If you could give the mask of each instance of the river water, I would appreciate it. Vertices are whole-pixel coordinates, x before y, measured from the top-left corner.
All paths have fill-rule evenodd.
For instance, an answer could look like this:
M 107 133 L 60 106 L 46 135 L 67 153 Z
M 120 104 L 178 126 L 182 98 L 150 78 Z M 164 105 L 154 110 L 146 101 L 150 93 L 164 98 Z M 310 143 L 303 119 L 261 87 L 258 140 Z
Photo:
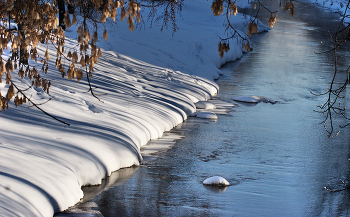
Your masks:
M 326 91 L 332 76 L 334 60 L 331 53 L 315 55 L 314 51 L 322 51 L 321 40 L 328 48 L 329 42 L 328 30 L 338 26 L 337 15 L 309 4 L 294 1 L 295 13 L 293 17 L 279 8 L 276 2 L 266 1 L 267 6 L 279 10 L 275 27 L 269 32 L 252 37 L 254 50 L 237 62 L 225 65 L 223 69 L 223 74 L 218 81 L 220 88 L 219 99 L 233 103 L 234 97 L 255 95 L 267 97 L 278 102 L 274 104 L 260 102 L 251 106 L 239 104 L 227 115 L 219 115 L 218 121 L 202 121 L 192 118 L 176 128 L 176 132 L 186 136 L 174 145 L 171 149 L 152 158 L 145 158 L 145 162 L 141 167 L 124 169 L 116 173 L 108 185 L 113 185 L 90 200 L 85 198 L 89 202 L 87 207 L 106 217 L 119 216 L 350 216 L 350 194 L 349 190 L 338 192 L 328 192 L 323 188 L 339 189 L 343 187 L 342 181 L 346 181 L 350 178 L 349 161 L 350 146 L 349 129 L 343 129 L 338 137 L 329 138 L 320 123 L 325 116 L 312 111 L 327 98 L 313 95 L 309 92 L 320 93 Z M 202 185 L 203 180 L 214 175 L 224 176 L 232 185 L 225 189 L 209 188 Z M 348 57 L 346 51 L 341 51 L 341 61 L 347 64 Z M 269 14 L 262 14 L 261 18 L 266 24 Z M 102 190 L 101 186 L 94 190 Z

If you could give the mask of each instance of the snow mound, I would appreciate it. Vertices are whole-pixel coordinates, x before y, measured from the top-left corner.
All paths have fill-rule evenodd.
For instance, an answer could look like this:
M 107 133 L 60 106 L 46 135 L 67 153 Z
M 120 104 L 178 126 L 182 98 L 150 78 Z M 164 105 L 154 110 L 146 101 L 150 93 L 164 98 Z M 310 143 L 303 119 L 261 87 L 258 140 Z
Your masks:
M 252 103 L 256 103 L 260 102 L 255 98 L 250 96 L 242 96 L 234 98 L 234 100 L 240 102 Z
M 206 119 L 216 119 L 214 120 L 218 119 L 217 115 L 215 113 L 211 112 L 208 112 L 198 111 L 195 113 L 197 113 L 196 117 Z
M 197 101 L 199 102 L 195 103 L 196 108 L 199 109 L 204 109 L 208 110 L 212 109 L 216 109 L 216 106 L 213 104 L 209 102 L 205 101 Z
M 209 185 L 224 186 L 228 186 L 230 185 L 228 181 L 224 178 L 219 176 L 215 176 L 208 178 L 203 181 L 204 186 L 205 185 Z

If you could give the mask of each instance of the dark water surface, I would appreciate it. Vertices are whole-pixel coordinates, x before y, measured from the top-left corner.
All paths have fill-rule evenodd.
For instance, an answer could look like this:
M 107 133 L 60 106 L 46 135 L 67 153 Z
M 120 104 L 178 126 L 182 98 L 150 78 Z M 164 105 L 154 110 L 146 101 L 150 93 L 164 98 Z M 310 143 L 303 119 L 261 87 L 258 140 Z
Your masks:
M 326 90 L 331 79 L 333 67 L 333 59 L 331 54 L 315 55 L 314 51 L 321 51 L 320 41 L 329 43 L 328 30 L 337 25 L 337 16 L 318 7 L 295 1 L 295 16 L 291 17 L 279 7 L 278 21 L 270 32 L 253 38 L 254 50 L 238 62 L 226 65 L 223 69 L 224 74 L 218 81 L 220 88 L 219 99 L 234 103 L 233 98 L 240 96 L 259 95 L 277 100 L 277 104 L 259 103 L 254 106 L 247 106 L 240 104 L 228 115 L 219 115 L 218 121 L 197 124 L 193 118 L 176 128 L 180 131 L 188 125 L 194 129 L 184 131 L 185 138 L 179 140 L 173 148 L 159 155 L 154 159 L 146 159 L 144 165 L 127 173 L 128 180 L 104 191 L 91 200 L 98 211 L 105 217 L 124 216 L 350 216 L 350 191 L 331 193 L 324 190 L 324 186 L 335 189 L 343 188 L 342 183 L 350 176 L 349 163 L 349 129 L 342 130 L 340 136 L 329 139 L 320 122 L 324 116 L 313 111 L 317 104 L 323 103 L 327 97 L 313 96 L 310 92 L 320 93 Z M 224 176 L 232 185 L 219 191 L 206 188 L 202 185 L 203 180 L 214 175 Z M 267 0 L 267 4 L 278 4 Z M 269 14 L 262 17 L 269 18 Z

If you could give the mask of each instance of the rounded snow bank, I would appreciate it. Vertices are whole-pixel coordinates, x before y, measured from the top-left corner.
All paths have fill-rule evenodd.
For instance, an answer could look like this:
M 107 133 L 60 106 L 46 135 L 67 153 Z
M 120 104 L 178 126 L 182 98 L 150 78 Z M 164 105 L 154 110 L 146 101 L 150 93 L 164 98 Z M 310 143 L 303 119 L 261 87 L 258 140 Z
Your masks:
M 87 86 L 86 79 L 78 83 L 65 79 L 61 79 L 54 67 L 49 69 L 47 78 L 56 82 L 50 89 L 51 101 L 40 107 L 49 113 L 54 114 L 72 125 L 68 127 L 57 124 L 56 120 L 50 119 L 43 113 L 37 109 L 20 106 L 16 109 L 11 109 L 0 117 L 0 129 L 2 133 L 0 139 L 0 204 L 6 204 L 0 210 L 0 216 L 39 216 L 48 217 L 78 203 L 83 196 L 81 186 L 88 185 L 97 185 L 113 171 L 139 164 L 142 159 L 140 151 L 141 147 L 147 144 L 149 140 L 162 137 L 163 132 L 170 130 L 187 119 L 188 115 L 196 111 L 195 102 L 209 100 L 217 91 L 216 84 L 211 81 L 168 69 L 156 66 L 110 51 L 104 51 L 103 56 L 95 66 L 93 85 L 100 87 L 99 92 L 104 103 L 99 103 L 93 96 L 81 93 Z M 50 97 L 37 90 L 29 87 L 28 92 L 36 102 Z M 23 89 L 28 88 L 27 84 L 17 81 Z M 73 43 L 71 47 L 66 44 L 67 49 L 74 48 Z M 50 52 L 55 52 L 53 48 L 49 46 Z
M 219 176 L 214 176 L 209 178 L 208 178 L 203 181 L 203 184 L 206 185 L 225 186 L 229 186 L 230 185 L 228 181 L 224 178 Z

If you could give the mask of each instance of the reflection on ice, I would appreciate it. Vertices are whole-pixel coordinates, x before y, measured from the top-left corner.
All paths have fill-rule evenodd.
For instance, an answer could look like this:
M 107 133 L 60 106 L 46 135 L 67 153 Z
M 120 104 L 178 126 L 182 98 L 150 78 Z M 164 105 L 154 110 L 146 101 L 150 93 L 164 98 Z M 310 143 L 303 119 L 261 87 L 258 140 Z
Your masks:
M 216 193 L 221 193 L 225 192 L 228 187 L 226 186 L 215 186 L 207 185 L 203 185 L 206 190 Z
M 124 168 L 114 172 L 108 177 L 102 180 L 102 183 L 99 185 L 84 186 L 82 189 L 84 193 L 84 196 L 81 202 L 65 211 L 57 214 L 53 217 L 77 217 L 75 216 L 88 217 L 86 216 L 92 217 L 103 216 L 99 211 L 95 210 L 99 206 L 94 202 L 87 202 L 95 196 L 111 187 L 119 185 L 124 182 L 128 180 L 140 167 L 134 166 L 129 168 Z
M 96 203 L 92 202 L 86 202 L 88 203 L 80 204 L 78 205 L 80 206 L 74 206 L 74 207 L 69 209 L 69 213 L 68 211 L 64 213 L 59 213 L 53 217 L 103 217 L 103 216 L 100 211 L 96 210 L 93 209 L 98 207 L 98 205 Z

